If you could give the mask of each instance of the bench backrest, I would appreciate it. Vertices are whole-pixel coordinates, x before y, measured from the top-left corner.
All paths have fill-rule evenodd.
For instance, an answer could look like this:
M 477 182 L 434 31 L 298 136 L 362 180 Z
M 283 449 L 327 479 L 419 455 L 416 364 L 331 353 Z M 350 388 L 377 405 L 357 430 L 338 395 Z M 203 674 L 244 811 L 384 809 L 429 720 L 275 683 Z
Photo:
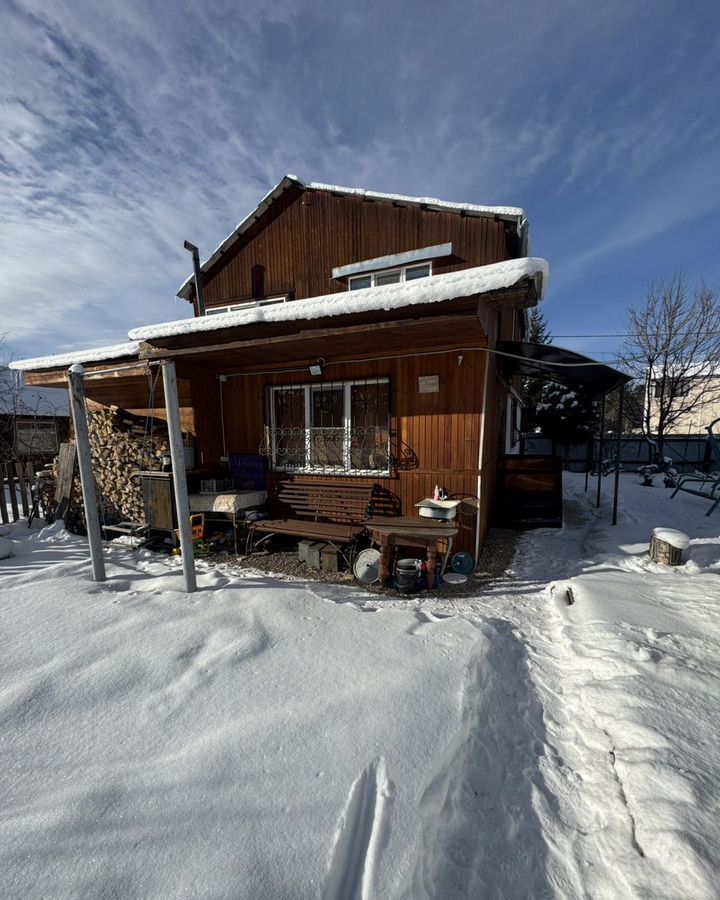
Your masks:
M 374 485 L 365 483 L 318 482 L 295 480 L 278 481 L 275 499 L 278 509 L 285 515 L 318 521 L 347 524 L 362 524 L 372 513 L 372 496 Z

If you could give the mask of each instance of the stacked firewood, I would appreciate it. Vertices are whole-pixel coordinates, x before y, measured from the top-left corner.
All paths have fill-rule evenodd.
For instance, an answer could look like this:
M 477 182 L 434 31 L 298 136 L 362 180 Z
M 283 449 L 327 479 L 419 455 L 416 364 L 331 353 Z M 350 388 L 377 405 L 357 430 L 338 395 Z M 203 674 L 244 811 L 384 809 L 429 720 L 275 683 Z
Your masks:
M 97 487 L 101 524 L 114 524 L 121 521 L 143 522 L 145 516 L 140 471 L 156 471 L 162 469 L 162 458 L 169 455 L 169 443 L 167 425 L 164 420 L 135 415 L 113 406 L 89 412 L 88 421 L 93 470 Z M 66 528 L 75 533 L 86 533 L 85 519 L 79 475 L 75 473 L 70 504 L 66 518 Z

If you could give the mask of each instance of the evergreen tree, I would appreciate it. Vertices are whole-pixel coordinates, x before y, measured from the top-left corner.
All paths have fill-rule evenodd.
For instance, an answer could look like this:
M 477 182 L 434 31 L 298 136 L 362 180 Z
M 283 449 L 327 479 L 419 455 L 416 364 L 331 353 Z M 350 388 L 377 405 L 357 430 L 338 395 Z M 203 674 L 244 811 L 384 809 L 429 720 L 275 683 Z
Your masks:
M 528 332 L 527 341 L 533 343 L 539 343 L 548 344 L 552 342 L 552 338 L 546 318 L 538 305 L 531 309 L 528 318 Z
M 527 430 L 537 425 L 536 412 L 537 405 L 541 402 L 542 386 L 542 378 L 531 376 L 523 379 L 522 398 L 524 406 L 523 415 L 523 430 Z M 547 321 L 539 306 L 530 309 L 528 317 L 528 325 L 527 342 L 534 343 L 549 344 L 552 340 Z
M 534 422 L 541 430 L 543 436 L 550 437 L 557 441 L 571 443 L 582 443 L 590 439 L 597 412 L 594 404 L 584 396 L 565 386 L 552 382 L 547 382 L 542 385 L 540 401 L 534 411 Z

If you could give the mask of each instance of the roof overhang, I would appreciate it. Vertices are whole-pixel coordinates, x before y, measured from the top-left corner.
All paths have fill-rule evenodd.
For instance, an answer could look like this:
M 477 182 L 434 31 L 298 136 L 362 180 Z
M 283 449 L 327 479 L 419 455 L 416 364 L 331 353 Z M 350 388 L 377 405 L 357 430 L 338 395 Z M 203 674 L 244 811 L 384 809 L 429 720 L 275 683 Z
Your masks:
M 42 357 L 11 361 L 9 369 L 26 373 L 70 366 L 74 364 L 92 364 L 131 359 L 138 357 L 139 345 L 138 341 L 131 341 L 126 343 L 96 348 L 90 348 Z
M 130 333 L 141 341 L 141 357 L 152 359 L 167 357 L 220 372 L 274 371 L 281 367 L 305 366 L 318 358 L 335 361 L 361 361 L 487 346 L 487 310 L 516 309 L 536 305 L 547 268 L 541 261 L 525 261 L 524 267 L 519 260 L 513 270 L 506 263 L 488 267 L 493 273 L 480 273 L 469 270 L 386 287 L 349 292 L 228 314 L 225 323 L 222 316 L 187 321 L 172 328 L 157 327 L 143 337 L 139 330 Z
M 488 342 L 481 322 L 488 309 L 523 308 L 537 305 L 549 270 L 546 262 L 538 259 L 519 259 L 382 287 L 338 293 L 273 305 L 250 308 L 214 316 L 192 318 L 138 328 L 130 332 L 131 343 L 15 362 L 13 367 L 26 373 L 26 383 L 49 386 L 64 385 L 68 366 L 80 362 L 88 369 L 108 367 L 127 369 L 137 361 L 173 358 L 180 364 L 216 371 L 255 371 L 297 364 L 319 357 L 349 360 L 356 357 L 368 358 L 484 345 Z
M 496 346 L 500 368 L 506 376 L 522 375 L 527 376 L 542 376 L 547 380 L 563 384 L 592 399 L 604 396 L 619 387 L 631 381 L 632 377 L 609 366 L 572 351 L 551 345 L 506 341 L 499 341 Z
M 128 333 L 131 340 L 150 341 L 162 338 L 220 330 L 232 327 L 339 316 L 359 312 L 373 312 L 434 303 L 510 288 L 524 281 L 533 283 L 536 295 L 527 305 L 533 306 L 541 298 L 547 282 L 549 267 L 545 260 L 537 258 L 521 258 L 456 271 L 426 278 L 379 287 L 372 287 L 350 292 L 344 291 L 278 304 L 263 306 L 253 306 L 217 315 L 191 318 L 133 329 Z

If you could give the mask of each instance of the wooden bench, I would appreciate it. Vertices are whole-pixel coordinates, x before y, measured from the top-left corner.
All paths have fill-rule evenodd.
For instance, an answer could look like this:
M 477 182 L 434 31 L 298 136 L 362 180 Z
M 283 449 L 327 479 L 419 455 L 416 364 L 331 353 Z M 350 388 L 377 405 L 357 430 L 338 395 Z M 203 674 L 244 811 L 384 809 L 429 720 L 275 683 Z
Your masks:
M 273 518 L 256 520 L 248 524 L 247 553 L 252 552 L 256 532 L 265 534 L 260 543 L 275 534 L 324 541 L 340 547 L 354 543 L 366 529 L 365 523 L 372 513 L 372 499 L 375 486 L 371 484 L 346 481 L 321 482 L 298 479 L 279 481 L 270 505 L 275 514 Z

